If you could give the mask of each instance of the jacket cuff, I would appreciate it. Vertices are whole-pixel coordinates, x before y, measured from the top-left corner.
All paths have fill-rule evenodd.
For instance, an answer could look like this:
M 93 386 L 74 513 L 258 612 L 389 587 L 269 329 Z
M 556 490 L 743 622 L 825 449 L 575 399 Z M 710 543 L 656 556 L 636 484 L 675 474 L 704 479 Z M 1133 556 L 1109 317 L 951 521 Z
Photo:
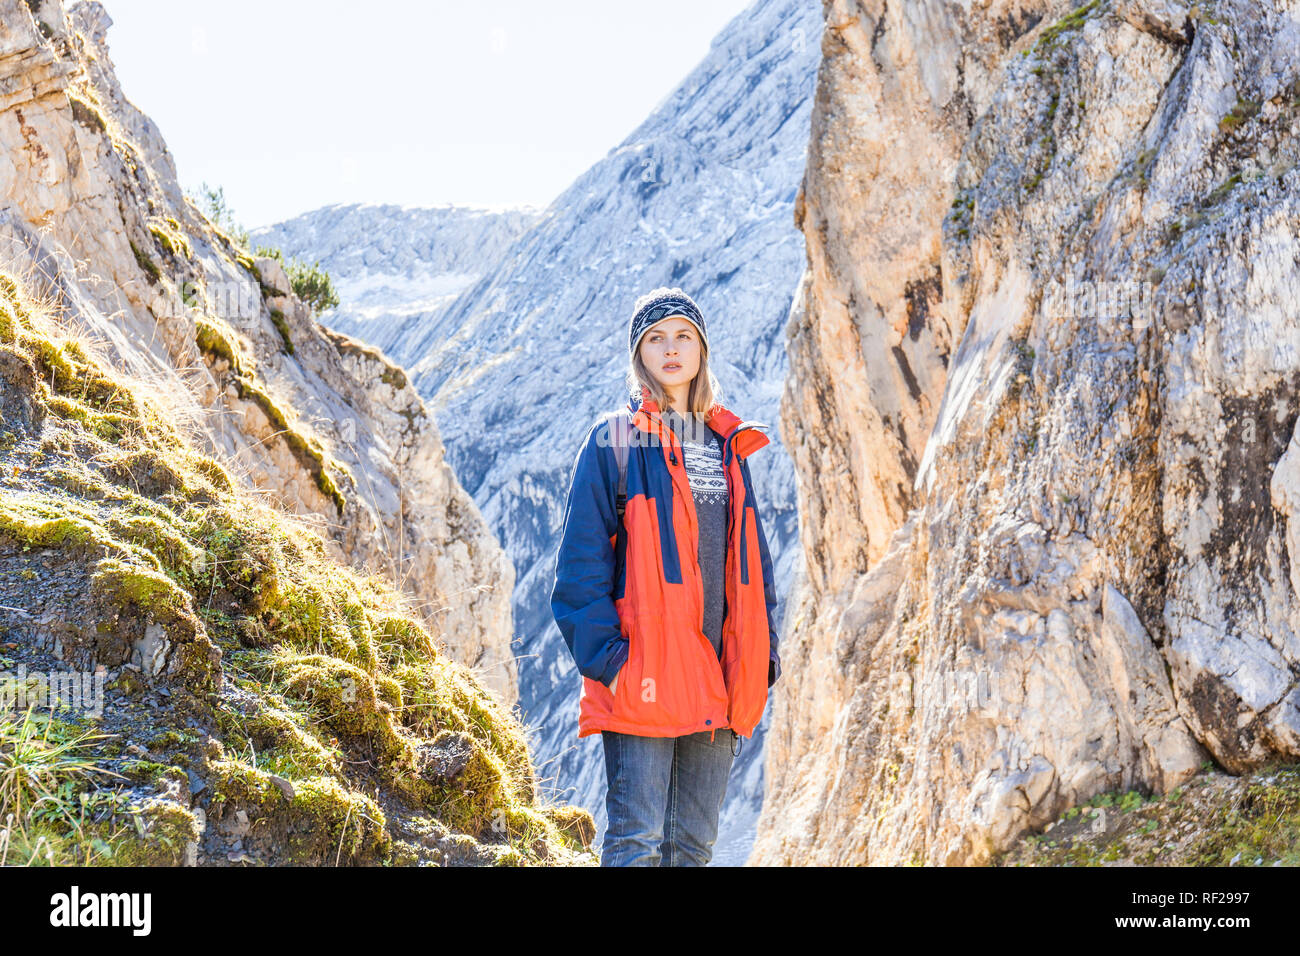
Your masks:
M 628 638 L 620 638 L 608 661 L 605 669 L 598 679 L 602 683 L 608 688 L 624 665 L 629 655 Z

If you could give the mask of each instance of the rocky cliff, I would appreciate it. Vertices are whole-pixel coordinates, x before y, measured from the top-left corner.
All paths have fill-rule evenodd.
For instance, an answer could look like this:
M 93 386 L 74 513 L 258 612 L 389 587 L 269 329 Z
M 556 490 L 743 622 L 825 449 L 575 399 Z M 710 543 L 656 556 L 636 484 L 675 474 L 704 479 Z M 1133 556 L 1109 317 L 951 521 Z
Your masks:
M 22 273 L 38 258 L 79 306 L 66 312 L 70 325 L 101 344 L 115 366 L 158 382 L 203 448 L 227 463 L 245 486 L 257 489 L 300 518 L 315 523 L 335 559 L 379 573 L 411 597 L 413 607 L 457 659 L 477 668 L 484 683 L 509 702 L 516 698 L 516 670 L 510 647 L 513 568 L 444 460 L 441 438 L 403 372 L 372 347 L 322 329 L 292 291 L 278 260 L 253 259 L 216 228 L 181 193 L 170 154 L 156 126 L 127 100 L 116 81 L 105 42 L 111 21 L 100 4 L 5 1 L 0 9 L 0 217 L 5 259 Z
M 1094 794 L 1117 790 L 1169 793 L 1209 758 L 1233 773 L 1300 756 L 1300 438 L 1296 434 L 1300 360 L 1300 5 L 1285 1 L 1093 0 L 1089 2 L 836 0 L 827 3 L 808 163 L 796 209 L 809 257 L 787 334 L 791 370 L 782 403 L 782 435 L 796 462 L 805 569 L 791 602 L 782 686 L 767 743 L 767 788 L 753 863 L 982 863 Z
M 276 257 L 253 258 L 182 196 L 162 137 L 118 89 L 104 43 L 109 20 L 100 4 L 0 0 L 0 582 L 0 753 L 12 770 L 0 792 L 0 863 L 477 863 L 590 862 L 591 817 L 541 802 L 523 731 L 509 708 L 516 694 L 509 619 L 514 570 L 444 459 L 441 441 L 407 375 L 371 346 L 318 326 Z

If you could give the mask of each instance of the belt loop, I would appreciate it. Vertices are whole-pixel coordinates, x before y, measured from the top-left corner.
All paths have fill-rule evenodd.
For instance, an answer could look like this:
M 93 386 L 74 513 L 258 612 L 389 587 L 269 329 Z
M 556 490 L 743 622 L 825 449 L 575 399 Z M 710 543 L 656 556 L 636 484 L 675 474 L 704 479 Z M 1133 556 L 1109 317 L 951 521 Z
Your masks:
M 710 739 L 711 743 L 714 742 L 716 732 L 716 728 L 712 729 Z

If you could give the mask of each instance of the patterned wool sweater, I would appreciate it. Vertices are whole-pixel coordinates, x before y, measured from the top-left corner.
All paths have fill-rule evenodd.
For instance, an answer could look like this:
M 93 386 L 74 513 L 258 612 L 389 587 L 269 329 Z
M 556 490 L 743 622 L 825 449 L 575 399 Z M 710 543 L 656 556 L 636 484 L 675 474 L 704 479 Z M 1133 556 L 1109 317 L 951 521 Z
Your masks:
M 722 459 L 723 445 L 721 437 L 696 416 L 684 417 L 670 409 L 663 414 L 663 419 L 673 430 L 683 445 L 685 463 L 699 523 L 698 560 L 703 579 L 704 601 L 703 630 L 712 643 L 719 658 L 722 652 L 722 625 L 726 610 L 725 587 L 725 552 L 729 521 L 728 491 Z

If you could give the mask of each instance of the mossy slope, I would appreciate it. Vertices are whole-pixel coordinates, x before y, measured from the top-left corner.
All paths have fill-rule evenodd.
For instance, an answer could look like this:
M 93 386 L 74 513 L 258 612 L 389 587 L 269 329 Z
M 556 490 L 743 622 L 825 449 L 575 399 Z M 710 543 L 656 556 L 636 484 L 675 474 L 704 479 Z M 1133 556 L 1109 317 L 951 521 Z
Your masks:
M 1237 777 L 1217 770 L 1207 763 L 1199 774 L 1164 797 L 1130 792 L 1098 795 L 1082 807 L 1071 808 L 1042 833 L 1024 838 L 1001 858 L 1000 865 L 1289 866 L 1300 864 L 1300 765 L 1276 765 Z
M 522 728 L 462 667 L 446 657 L 385 581 L 333 564 L 319 536 L 237 489 L 220 464 L 197 453 L 146 392 L 116 375 L 78 343 L 61 337 L 47 312 L 28 300 L 16 279 L 0 274 L 0 409 L 6 430 L 0 443 L 0 606 L 0 676 L 99 668 L 105 685 L 102 716 L 65 708 L 26 726 L 12 718 L 0 731 L 0 771 L 64 740 L 86 765 L 45 779 L 66 813 L 20 816 L 0 842 L 8 858 L 91 863 L 490 863 L 593 862 L 584 849 L 595 832 L 589 815 L 576 809 L 539 806 Z M 5 790 L 11 804 L 40 790 L 40 780 Z

